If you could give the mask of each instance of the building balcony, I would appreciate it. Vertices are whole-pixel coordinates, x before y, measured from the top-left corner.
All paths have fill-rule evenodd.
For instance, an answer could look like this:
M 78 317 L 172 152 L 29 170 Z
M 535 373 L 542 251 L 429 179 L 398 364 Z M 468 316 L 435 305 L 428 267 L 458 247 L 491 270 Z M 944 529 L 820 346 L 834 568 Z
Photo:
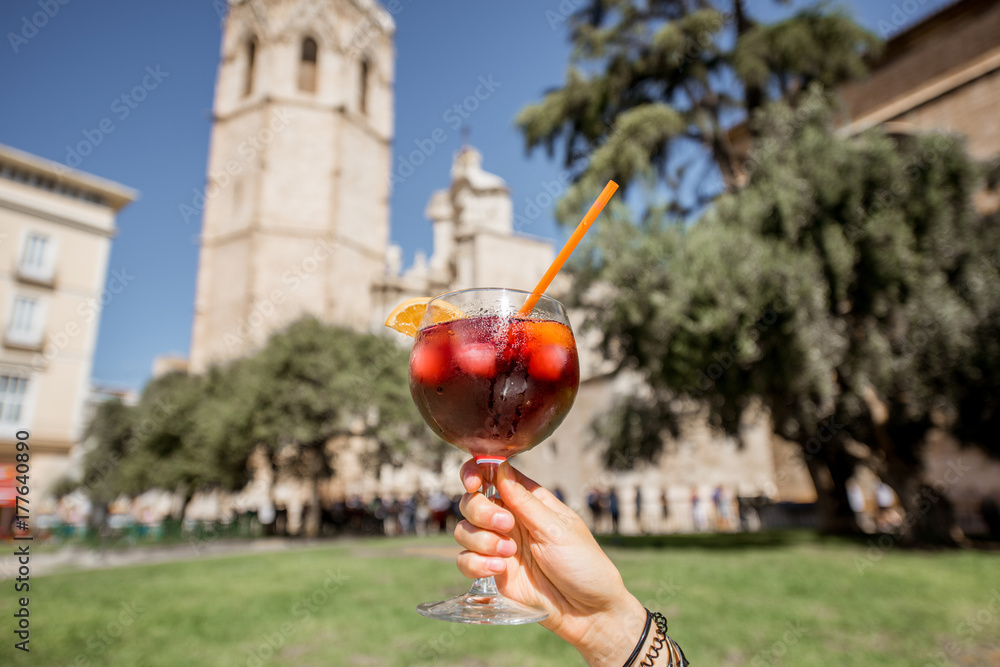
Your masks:
M 44 266 L 26 265 L 19 262 L 16 272 L 17 278 L 21 281 L 40 286 L 51 287 L 55 287 L 56 281 L 56 273 L 54 264 Z
M 3 342 L 4 346 L 17 349 L 33 351 L 41 351 L 44 341 L 44 336 L 42 331 L 33 331 L 29 332 L 18 330 L 9 329 L 5 330 Z

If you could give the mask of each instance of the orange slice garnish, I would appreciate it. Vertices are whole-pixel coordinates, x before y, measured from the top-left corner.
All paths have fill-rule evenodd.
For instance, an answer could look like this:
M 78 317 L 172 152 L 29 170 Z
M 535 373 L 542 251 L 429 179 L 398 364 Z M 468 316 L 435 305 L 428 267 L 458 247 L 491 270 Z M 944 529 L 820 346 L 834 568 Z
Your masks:
M 385 326 L 411 337 L 415 337 L 428 306 L 433 297 L 414 297 L 403 302 L 390 313 L 385 322 Z M 432 323 L 441 323 L 463 318 L 464 314 L 461 310 L 445 301 L 439 300 L 432 305 Z
M 554 321 L 538 321 L 528 320 L 523 322 L 526 331 L 526 335 L 533 347 L 540 347 L 544 345 L 557 345 L 566 349 L 575 348 L 575 341 L 571 329 L 565 325 Z

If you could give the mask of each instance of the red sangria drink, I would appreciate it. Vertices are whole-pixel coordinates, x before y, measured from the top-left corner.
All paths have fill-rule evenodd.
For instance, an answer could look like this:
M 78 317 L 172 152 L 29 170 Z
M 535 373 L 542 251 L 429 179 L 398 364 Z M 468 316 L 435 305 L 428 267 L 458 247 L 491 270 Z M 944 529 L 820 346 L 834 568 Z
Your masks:
M 410 388 L 413 399 L 424 418 L 439 437 L 478 458 L 504 459 L 531 448 L 549 436 L 563 420 L 576 398 L 579 381 L 579 365 L 574 337 L 569 326 L 554 320 L 520 318 L 515 314 L 471 317 L 432 325 L 419 330 L 410 356 Z
M 410 357 L 409 376 L 411 395 L 426 422 L 440 438 L 475 457 L 484 481 L 482 492 L 489 498 L 495 498 L 494 480 L 497 467 L 508 458 L 538 445 L 560 425 L 574 402 L 579 387 L 579 365 L 576 344 L 564 306 L 552 298 L 509 289 L 474 289 L 454 292 L 428 300 L 412 299 L 400 305 L 387 321 L 395 330 L 416 336 Z M 507 598 L 498 591 L 494 577 L 476 579 L 468 593 L 444 601 L 421 604 L 416 609 L 426 617 L 456 622 L 501 625 L 537 622 L 546 619 L 547 612 Z M 419 324 L 413 321 L 419 312 Z
M 576 345 L 564 305 L 543 294 L 618 187 L 614 181 L 609 181 L 532 292 L 498 288 L 466 289 L 431 298 L 415 296 L 404 301 L 388 314 L 386 326 L 415 339 L 409 362 L 409 383 L 412 396 L 425 421 L 443 440 L 472 455 L 481 473 L 483 496 L 496 498 L 495 478 L 498 467 L 509 457 L 534 447 L 550 435 L 564 419 L 576 397 L 579 384 L 579 364 Z M 499 625 L 511 625 L 538 622 L 547 618 L 547 611 L 510 599 L 499 592 L 494 577 L 476 579 L 467 593 L 446 600 L 418 605 L 417 611 L 426 617 L 453 622 Z

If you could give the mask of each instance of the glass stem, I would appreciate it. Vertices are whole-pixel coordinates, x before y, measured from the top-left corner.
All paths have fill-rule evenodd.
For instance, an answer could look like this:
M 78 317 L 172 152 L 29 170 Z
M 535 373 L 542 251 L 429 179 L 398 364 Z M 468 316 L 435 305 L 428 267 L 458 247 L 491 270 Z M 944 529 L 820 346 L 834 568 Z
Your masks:
M 494 483 L 499 463 L 494 461 L 483 461 L 478 463 L 483 481 L 481 491 L 486 498 L 494 502 L 497 495 L 497 491 Z M 500 596 L 496 586 L 495 578 L 491 576 L 487 578 L 478 578 L 474 580 L 468 594 L 472 596 Z

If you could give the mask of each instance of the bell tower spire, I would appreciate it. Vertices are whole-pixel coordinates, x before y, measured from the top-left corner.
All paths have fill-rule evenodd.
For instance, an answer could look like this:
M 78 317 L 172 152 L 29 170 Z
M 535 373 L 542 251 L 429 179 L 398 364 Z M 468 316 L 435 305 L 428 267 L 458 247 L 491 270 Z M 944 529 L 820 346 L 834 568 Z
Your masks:
M 330 322 L 362 329 L 369 325 L 372 310 L 371 285 L 383 271 L 389 236 L 389 202 L 388 177 L 393 126 L 394 26 L 391 15 L 374 0 L 231 0 L 225 22 L 215 96 L 207 180 L 203 197 L 203 221 L 190 364 L 194 371 L 253 351 L 273 331 L 308 313 Z

